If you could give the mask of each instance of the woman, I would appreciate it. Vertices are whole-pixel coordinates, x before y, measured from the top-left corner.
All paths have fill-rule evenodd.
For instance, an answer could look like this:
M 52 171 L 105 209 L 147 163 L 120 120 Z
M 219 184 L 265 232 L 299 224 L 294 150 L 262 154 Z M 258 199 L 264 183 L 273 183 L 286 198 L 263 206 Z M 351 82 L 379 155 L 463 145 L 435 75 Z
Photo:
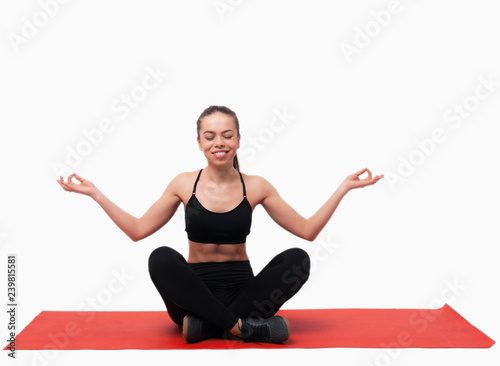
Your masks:
M 246 252 L 246 237 L 250 232 L 252 212 L 259 203 L 276 223 L 293 234 L 308 241 L 314 241 L 331 217 L 347 191 L 376 183 L 383 175 L 373 177 L 367 167 L 348 176 L 327 201 L 314 215 L 306 220 L 282 199 L 274 187 L 262 177 L 240 173 L 236 152 L 240 145 L 239 121 L 233 111 L 223 106 L 210 106 L 200 116 L 197 122 L 197 141 L 207 160 L 207 167 L 196 171 L 180 173 L 170 182 L 162 195 L 141 218 L 137 218 L 120 209 L 90 182 L 75 173 L 69 176 L 66 183 L 62 177 L 57 181 L 67 191 L 85 194 L 93 198 L 117 225 L 135 242 L 151 235 L 168 222 L 182 202 L 185 208 L 185 222 L 189 245 L 188 260 L 172 248 L 165 246 L 154 249 L 149 258 L 149 270 L 152 281 L 160 294 L 172 320 L 181 327 L 187 343 L 224 335 L 234 339 L 280 343 L 290 336 L 290 327 L 286 318 L 275 315 L 282 305 L 299 291 L 309 276 L 310 259 L 307 253 L 299 248 L 288 249 L 274 257 L 255 277 Z M 358 177 L 366 172 L 369 176 L 363 180 Z M 73 176 L 81 183 L 77 185 L 71 181 Z

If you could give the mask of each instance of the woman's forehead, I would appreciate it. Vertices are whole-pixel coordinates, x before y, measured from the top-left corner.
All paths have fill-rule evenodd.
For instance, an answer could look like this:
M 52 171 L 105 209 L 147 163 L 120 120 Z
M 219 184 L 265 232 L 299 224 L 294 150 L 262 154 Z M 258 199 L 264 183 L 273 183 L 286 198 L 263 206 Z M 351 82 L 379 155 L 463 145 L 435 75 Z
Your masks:
M 215 131 L 215 130 L 224 132 L 226 130 L 234 130 L 234 120 L 232 116 L 226 114 L 220 113 L 214 113 L 210 115 L 203 118 L 201 122 L 201 126 L 203 130 Z

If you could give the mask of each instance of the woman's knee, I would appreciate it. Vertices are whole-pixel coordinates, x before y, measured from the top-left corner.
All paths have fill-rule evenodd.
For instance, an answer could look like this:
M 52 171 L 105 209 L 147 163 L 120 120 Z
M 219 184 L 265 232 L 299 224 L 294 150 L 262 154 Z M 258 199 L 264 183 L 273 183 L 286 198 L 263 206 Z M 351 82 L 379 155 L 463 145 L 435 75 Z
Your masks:
M 308 253 L 304 250 L 301 248 L 296 248 L 291 248 L 282 253 L 285 255 L 288 261 L 289 261 L 295 265 L 297 265 L 301 267 L 309 274 L 310 270 L 310 257 Z
M 283 253 L 288 261 L 291 272 L 300 277 L 301 285 L 305 283 L 308 279 L 310 274 L 310 268 L 311 264 L 309 254 L 304 250 L 300 248 L 290 248 Z
M 173 263 L 179 260 L 180 253 L 173 249 L 167 246 L 163 246 L 157 248 L 150 254 L 148 262 L 148 267 L 150 272 L 156 269 L 160 268 L 164 269 L 170 267 L 172 263 Z

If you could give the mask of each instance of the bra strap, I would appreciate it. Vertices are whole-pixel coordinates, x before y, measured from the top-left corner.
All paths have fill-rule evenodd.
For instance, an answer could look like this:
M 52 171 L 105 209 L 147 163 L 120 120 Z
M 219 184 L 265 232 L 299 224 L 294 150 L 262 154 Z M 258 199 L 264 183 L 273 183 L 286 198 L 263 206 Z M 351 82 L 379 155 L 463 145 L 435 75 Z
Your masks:
M 198 175 L 193 188 L 193 194 L 195 194 L 196 188 L 199 178 L 201 174 L 201 171 L 204 169 L 201 169 Z
M 245 184 L 243 178 L 241 174 L 241 172 L 239 172 L 241 181 L 242 182 L 243 190 L 243 194 L 245 198 L 246 196 L 246 189 Z M 196 189 L 199 178 L 203 169 L 201 169 L 198 175 L 193 188 L 193 194 L 195 194 Z
M 242 175 L 241 176 L 241 172 L 239 172 L 241 180 L 243 187 L 243 192 L 245 198 L 246 196 L 246 190 Z

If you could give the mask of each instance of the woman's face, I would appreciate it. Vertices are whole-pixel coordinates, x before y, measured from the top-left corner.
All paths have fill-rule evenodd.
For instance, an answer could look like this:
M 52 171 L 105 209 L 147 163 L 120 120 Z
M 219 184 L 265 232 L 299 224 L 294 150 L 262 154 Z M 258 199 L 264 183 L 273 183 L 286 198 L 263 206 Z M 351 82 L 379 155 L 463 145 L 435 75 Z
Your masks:
M 205 116 L 201 121 L 200 132 L 200 136 L 198 140 L 200 151 L 203 151 L 209 163 L 220 165 L 232 165 L 234 156 L 236 155 L 237 150 L 240 146 L 240 138 L 237 133 L 236 127 L 232 116 L 220 112 L 216 112 L 208 116 Z M 214 154 L 219 151 L 223 153 Z

